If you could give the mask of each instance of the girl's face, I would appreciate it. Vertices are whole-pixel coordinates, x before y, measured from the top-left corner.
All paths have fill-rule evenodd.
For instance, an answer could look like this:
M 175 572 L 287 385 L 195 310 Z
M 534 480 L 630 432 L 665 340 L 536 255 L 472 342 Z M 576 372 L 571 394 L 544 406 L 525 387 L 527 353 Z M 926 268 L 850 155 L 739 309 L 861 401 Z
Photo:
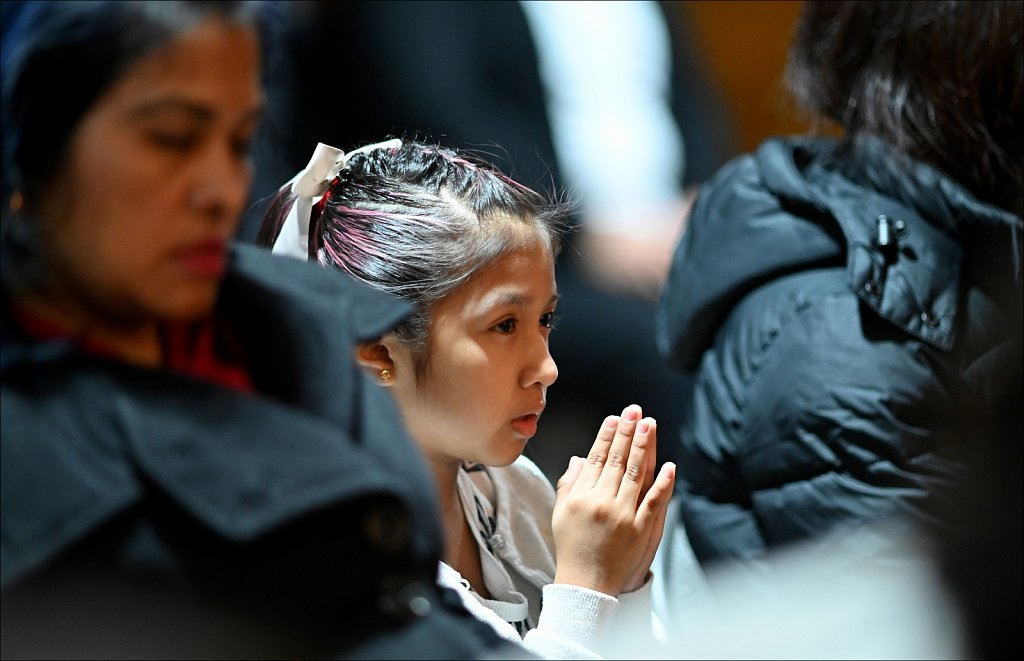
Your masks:
M 55 275 L 53 294 L 92 317 L 112 323 L 196 318 L 211 310 L 226 265 L 227 247 L 240 219 L 251 178 L 247 151 L 261 108 L 258 42 L 251 30 L 209 18 L 190 31 L 137 61 L 102 94 L 74 131 L 64 166 L 39 204 L 49 269 Z
M 552 254 L 539 240 L 532 247 L 508 254 L 476 272 L 471 279 L 433 307 L 430 332 L 430 355 L 423 378 L 417 384 L 411 355 L 402 351 L 395 368 L 405 371 L 405 377 L 395 382 L 395 393 L 410 431 L 429 458 L 439 462 L 470 461 L 495 466 L 509 465 L 521 455 L 529 438 L 536 433 L 538 419 L 546 403 L 546 389 L 557 379 L 557 368 L 549 352 L 549 340 L 557 298 Z

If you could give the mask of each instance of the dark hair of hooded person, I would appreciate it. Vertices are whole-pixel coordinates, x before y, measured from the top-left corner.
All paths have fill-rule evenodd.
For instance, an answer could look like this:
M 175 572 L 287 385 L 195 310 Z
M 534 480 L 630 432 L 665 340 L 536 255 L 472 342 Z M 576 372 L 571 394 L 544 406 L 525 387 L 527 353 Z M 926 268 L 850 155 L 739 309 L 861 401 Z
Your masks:
M 0 27 L 2 31 L 2 152 L 0 250 L 4 288 L 18 288 L 36 285 L 46 274 L 40 256 L 38 226 L 32 219 L 34 204 L 59 174 L 76 126 L 101 95 L 132 64 L 211 16 L 253 28 L 266 41 L 269 12 L 257 2 L 141 1 L 45 1 L 15 2 L 6 0 L 0 4 Z
M 870 135 L 881 139 L 900 153 L 939 169 L 973 193 L 981 201 L 1024 216 L 1024 164 L 1021 157 L 1024 140 L 1024 49 L 1023 4 L 1020 0 L 904 2 L 860 1 L 807 2 L 796 27 L 786 74 L 788 86 L 800 104 L 817 115 L 840 124 L 853 143 Z

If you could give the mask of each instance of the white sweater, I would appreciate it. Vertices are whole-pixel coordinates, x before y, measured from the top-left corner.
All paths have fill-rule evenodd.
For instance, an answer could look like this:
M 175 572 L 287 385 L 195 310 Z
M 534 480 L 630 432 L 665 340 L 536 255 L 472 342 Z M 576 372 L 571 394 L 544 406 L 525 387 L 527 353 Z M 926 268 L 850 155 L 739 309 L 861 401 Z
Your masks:
M 651 624 L 650 578 L 637 591 L 615 597 L 585 588 L 563 584 L 551 584 L 556 570 L 551 522 L 555 493 L 548 479 L 532 461 L 522 456 L 514 464 L 500 469 L 473 465 L 461 468 L 458 477 L 459 496 L 468 522 L 480 549 L 484 583 L 492 598 L 487 600 L 477 594 L 454 568 L 442 562 L 438 570 L 438 583 L 459 593 L 465 606 L 477 618 L 490 624 L 503 637 L 523 645 L 530 651 L 545 658 L 576 659 L 598 659 L 613 640 L 608 635 L 656 641 Z

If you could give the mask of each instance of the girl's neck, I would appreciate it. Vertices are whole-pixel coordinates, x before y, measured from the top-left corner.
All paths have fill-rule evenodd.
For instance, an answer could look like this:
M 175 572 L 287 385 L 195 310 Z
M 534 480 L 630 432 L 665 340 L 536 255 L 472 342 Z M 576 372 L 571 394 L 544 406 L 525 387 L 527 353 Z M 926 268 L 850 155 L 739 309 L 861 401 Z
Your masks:
M 458 483 L 458 476 L 462 461 L 444 460 L 430 458 L 429 463 L 433 471 L 439 494 L 445 542 L 443 561 L 460 573 L 478 594 L 486 598 L 490 596 L 483 581 L 479 547 L 467 521 L 459 494 Z
M 440 501 L 442 521 L 446 532 L 446 540 L 451 538 L 450 532 L 461 524 L 465 517 L 459 496 L 458 487 L 458 473 L 462 462 L 448 458 L 428 457 L 428 462 L 433 473 Z M 457 555 L 457 549 L 446 548 L 445 553 L 446 560 L 453 555 Z

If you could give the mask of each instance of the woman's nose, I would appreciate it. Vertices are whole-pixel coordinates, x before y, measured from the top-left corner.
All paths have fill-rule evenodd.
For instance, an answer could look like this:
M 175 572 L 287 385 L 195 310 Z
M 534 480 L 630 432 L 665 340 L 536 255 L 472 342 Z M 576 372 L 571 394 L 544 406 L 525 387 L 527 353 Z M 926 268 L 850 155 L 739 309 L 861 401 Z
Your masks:
M 251 181 L 251 170 L 247 159 L 239 154 L 230 146 L 212 146 L 204 156 L 204 163 L 198 174 L 198 179 L 191 193 L 190 204 L 202 214 L 213 219 L 240 219 L 248 194 Z

